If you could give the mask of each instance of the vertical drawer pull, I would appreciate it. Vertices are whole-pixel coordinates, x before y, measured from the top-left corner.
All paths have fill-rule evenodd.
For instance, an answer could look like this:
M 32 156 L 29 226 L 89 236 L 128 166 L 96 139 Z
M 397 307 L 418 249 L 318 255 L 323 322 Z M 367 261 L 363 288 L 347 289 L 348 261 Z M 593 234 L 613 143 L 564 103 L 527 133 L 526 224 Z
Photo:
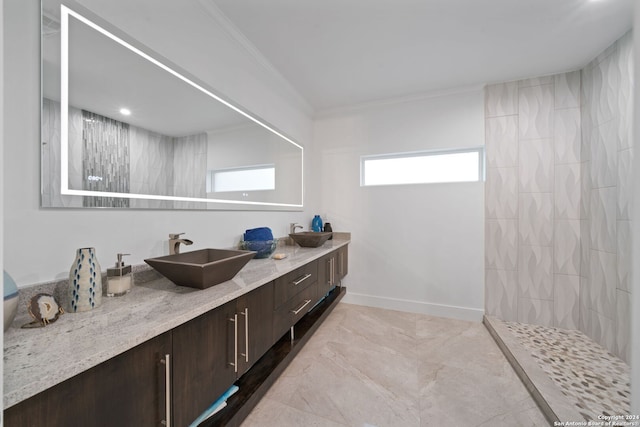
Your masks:
M 229 321 L 234 323 L 234 362 L 229 362 L 229 366 L 230 365 L 234 367 L 234 372 L 237 373 L 238 371 L 238 339 L 237 314 L 234 314 L 234 317 L 228 319 Z
M 248 307 L 245 307 L 244 311 L 240 313 L 240 314 L 244 316 L 245 331 L 245 352 L 240 354 L 245 357 L 245 362 L 248 363 L 249 361 L 249 330 Z
M 295 310 L 292 310 L 289 312 L 295 315 L 299 314 L 299 312 L 303 310 L 311 301 L 309 298 L 307 301 L 306 299 L 302 306 Z
M 302 276 L 296 280 L 292 282 L 295 286 L 299 285 L 301 283 L 312 276 L 312 274 L 308 273 L 310 274 L 304 274 L 306 275 Z
M 170 354 L 165 354 L 164 358 L 160 362 L 165 365 L 165 415 L 166 419 L 161 421 L 161 425 L 162 424 L 167 427 L 170 427 L 171 423 L 171 375 L 170 358 Z

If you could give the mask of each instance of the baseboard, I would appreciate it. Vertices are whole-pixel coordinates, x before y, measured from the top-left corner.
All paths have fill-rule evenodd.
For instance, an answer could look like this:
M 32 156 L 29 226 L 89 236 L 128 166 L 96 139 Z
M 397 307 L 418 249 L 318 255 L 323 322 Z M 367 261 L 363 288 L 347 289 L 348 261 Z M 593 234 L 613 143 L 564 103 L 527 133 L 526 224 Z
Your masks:
M 343 297 L 342 302 L 347 303 L 374 307 L 408 312 L 424 314 L 441 317 L 480 322 L 482 321 L 485 310 L 481 309 L 453 306 L 393 298 L 354 293 L 350 291 Z

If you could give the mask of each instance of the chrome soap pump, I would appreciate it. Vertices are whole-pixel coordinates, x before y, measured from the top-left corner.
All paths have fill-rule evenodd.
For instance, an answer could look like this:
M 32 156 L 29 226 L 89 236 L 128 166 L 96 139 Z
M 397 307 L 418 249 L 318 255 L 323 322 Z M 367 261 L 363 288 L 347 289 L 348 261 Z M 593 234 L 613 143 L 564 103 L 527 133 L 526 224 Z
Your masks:
M 117 261 L 114 267 L 107 269 L 107 291 L 106 295 L 109 297 L 120 296 L 124 295 L 130 291 L 133 284 L 132 269 L 130 265 L 125 265 L 122 259 L 122 257 L 130 254 L 117 253 Z

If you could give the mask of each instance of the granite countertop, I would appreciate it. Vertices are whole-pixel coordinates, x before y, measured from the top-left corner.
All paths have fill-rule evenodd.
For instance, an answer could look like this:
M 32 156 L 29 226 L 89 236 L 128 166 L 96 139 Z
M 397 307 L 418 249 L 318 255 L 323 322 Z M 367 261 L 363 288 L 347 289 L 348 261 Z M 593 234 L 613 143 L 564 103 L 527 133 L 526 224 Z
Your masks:
M 5 409 L 157 336 L 277 278 L 350 242 L 349 238 L 343 238 L 337 232 L 335 237 L 319 248 L 304 248 L 296 246 L 281 246 L 276 252 L 288 254 L 284 260 L 262 259 L 253 259 L 231 280 L 203 290 L 177 286 L 164 277 L 135 285 L 131 292 L 121 297 L 111 298 L 103 297 L 101 306 L 89 312 L 63 314 L 58 321 L 43 328 L 22 330 L 20 326 L 31 321 L 25 307 L 21 306 L 14 322 L 4 334 L 4 405 Z

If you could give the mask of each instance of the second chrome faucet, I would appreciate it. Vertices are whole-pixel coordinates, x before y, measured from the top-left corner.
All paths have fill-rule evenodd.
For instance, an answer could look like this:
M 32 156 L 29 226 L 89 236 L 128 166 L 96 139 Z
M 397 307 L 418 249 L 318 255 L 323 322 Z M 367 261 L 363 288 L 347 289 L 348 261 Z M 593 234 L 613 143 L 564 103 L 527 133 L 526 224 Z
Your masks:
M 180 253 L 180 244 L 190 245 L 193 244 L 193 241 L 186 239 L 181 239 L 180 236 L 185 233 L 173 233 L 169 235 L 169 254 L 172 255 Z

